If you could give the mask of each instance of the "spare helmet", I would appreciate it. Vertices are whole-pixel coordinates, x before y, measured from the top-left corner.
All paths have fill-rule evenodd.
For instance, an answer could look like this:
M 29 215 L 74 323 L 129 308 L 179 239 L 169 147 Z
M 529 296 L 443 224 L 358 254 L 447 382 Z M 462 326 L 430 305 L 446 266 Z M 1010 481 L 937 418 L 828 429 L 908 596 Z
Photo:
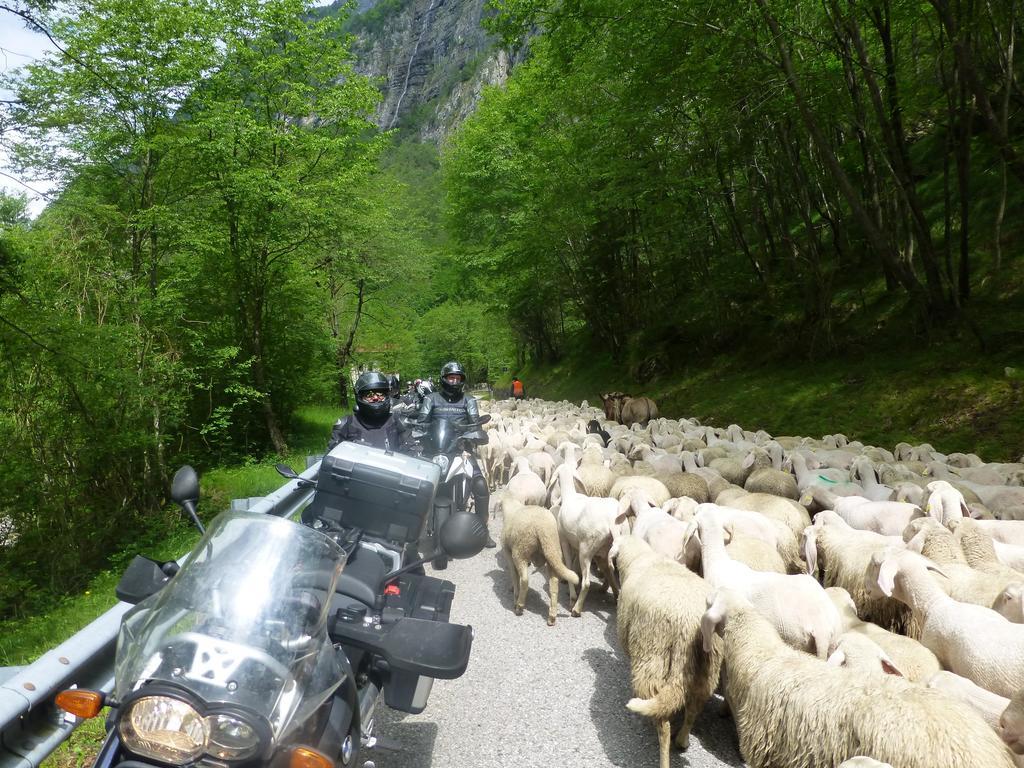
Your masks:
M 391 403 L 389 394 L 390 384 L 386 377 L 378 371 L 369 371 L 361 374 L 358 378 L 355 385 L 357 412 L 365 419 L 372 422 L 382 422 L 390 415 Z
M 443 392 L 453 397 L 456 397 L 462 394 L 465 386 L 466 377 L 465 372 L 461 365 L 455 361 L 450 361 L 443 366 L 441 370 L 441 387 Z M 449 382 L 447 377 L 455 375 L 459 377 L 459 382 Z

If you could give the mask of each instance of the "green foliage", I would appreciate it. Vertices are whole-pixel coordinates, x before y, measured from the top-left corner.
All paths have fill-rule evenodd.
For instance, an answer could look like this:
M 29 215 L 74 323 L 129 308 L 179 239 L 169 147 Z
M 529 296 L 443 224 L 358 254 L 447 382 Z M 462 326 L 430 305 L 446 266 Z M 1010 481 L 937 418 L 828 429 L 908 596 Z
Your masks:
M 487 90 L 475 114 L 447 145 L 443 163 L 453 244 L 501 286 L 492 305 L 504 309 L 524 351 L 537 360 L 554 360 L 578 327 L 641 380 L 671 367 L 676 354 L 712 355 L 755 333 L 768 345 L 817 358 L 858 343 L 868 328 L 936 340 L 974 328 L 983 336 L 1000 328 L 975 323 L 983 308 L 971 291 L 1008 266 L 1005 258 L 988 259 L 993 244 L 1021 237 L 1011 212 L 1024 205 L 1023 131 L 1011 111 L 986 121 L 975 111 L 1020 79 L 1021 60 L 1009 71 L 1005 48 L 1011 26 L 1021 23 L 1009 1 L 989 5 L 983 23 L 959 6 L 827 2 L 813 7 L 762 0 L 750 3 L 549 2 L 545 0 L 495 0 L 489 27 L 512 47 L 542 26 L 505 87 Z M 972 73 L 982 79 L 986 93 L 958 93 L 956 82 Z M 956 55 L 948 36 L 969 50 L 970 57 Z
M 92 577 L 80 592 L 70 587 L 45 612 L 0 622 L 0 666 L 27 664 L 54 646 L 54 639 L 66 639 L 115 604 L 114 588 L 124 569 L 137 553 L 160 559 L 176 559 L 192 548 L 198 539 L 198 534 L 176 507 L 168 507 L 147 516 L 142 526 L 133 533 L 131 542 L 123 541 L 109 558 L 109 566 Z M 289 442 L 295 446 L 294 452 L 285 457 L 271 457 L 264 461 L 214 469 L 202 473 L 199 513 L 206 521 L 228 508 L 232 499 L 263 496 L 279 487 L 285 482 L 273 467 L 276 461 L 283 460 L 298 471 L 304 468 L 306 454 L 319 454 L 324 450 L 331 427 L 338 415 L 335 409 L 324 406 L 304 406 L 296 410 Z M 2 583 L 7 587 L 9 572 Z
M 346 31 L 370 37 L 376 37 L 381 33 L 386 23 L 393 18 L 409 5 L 410 0 L 380 0 L 374 6 L 363 13 L 352 15 L 346 25 Z
M 303 0 L 183 2 L 179 0 L 103 0 L 70 5 L 51 26 L 66 54 L 51 54 L 7 79 L 18 97 L 3 117 L 19 129 L 13 155 L 19 168 L 52 178 L 60 196 L 34 223 L 25 222 L 23 202 L 4 197 L 0 210 L 0 480 L 10 492 L 0 503 L 0 571 L 15 575 L 0 584 L 0 617 L 32 614 L 109 565 L 111 554 L 151 526 L 176 464 L 187 461 L 203 466 L 241 456 L 287 455 L 286 431 L 294 410 L 310 396 L 321 371 L 334 365 L 330 321 L 335 299 L 324 282 L 324 264 L 334 259 L 333 278 L 387 282 L 384 264 L 351 256 L 357 242 L 362 253 L 373 253 L 390 214 L 375 170 L 383 143 L 369 121 L 379 93 L 355 72 L 340 15 L 317 19 Z

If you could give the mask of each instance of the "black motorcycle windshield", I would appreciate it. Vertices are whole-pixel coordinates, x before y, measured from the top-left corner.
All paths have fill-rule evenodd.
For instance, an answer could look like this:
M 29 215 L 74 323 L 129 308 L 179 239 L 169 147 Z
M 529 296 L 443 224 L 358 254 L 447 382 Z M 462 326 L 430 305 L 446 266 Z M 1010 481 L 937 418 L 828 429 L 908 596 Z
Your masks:
M 456 432 L 451 422 L 446 419 L 435 418 L 431 425 L 431 443 L 434 448 L 435 453 L 442 454 L 450 452 L 456 435 Z

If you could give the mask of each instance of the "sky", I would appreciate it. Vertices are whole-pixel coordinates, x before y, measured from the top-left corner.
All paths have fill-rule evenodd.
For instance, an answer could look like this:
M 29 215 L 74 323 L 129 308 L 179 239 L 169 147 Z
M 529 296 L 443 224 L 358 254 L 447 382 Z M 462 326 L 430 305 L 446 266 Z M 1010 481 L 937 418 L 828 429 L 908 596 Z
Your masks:
M 0 73 L 6 74 L 18 67 L 27 64 L 47 51 L 53 50 L 52 45 L 44 35 L 29 30 L 21 19 L 7 11 L 0 9 Z M 33 216 L 38 214 L 45 205 L 45 200 L 10 177 L 15 175 L 9 165 L 7 156 L 0 146 L 0 187 L 8 191 L 26 193 L 30 198 L 30 212 Z M 44 182 L 23 179 L 33 188 L 44 192 L 49 191 L 50 186 Z M 0 99 L 11 98 L 11 93 L 0 88 Z

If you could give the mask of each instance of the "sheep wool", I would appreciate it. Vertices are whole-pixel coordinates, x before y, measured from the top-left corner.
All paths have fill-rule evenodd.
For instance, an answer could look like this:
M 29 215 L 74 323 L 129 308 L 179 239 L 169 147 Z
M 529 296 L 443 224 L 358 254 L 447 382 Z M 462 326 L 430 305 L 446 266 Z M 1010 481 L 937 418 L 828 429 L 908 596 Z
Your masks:
M 626 704 L 630 710 L 655 720 L 660 750 L 660 768 L 669 768 L 670 724 L 681 711 L 682 717 L 674 742 L 683 750 L 688 746 L 690 729 L 717 685 L 721 666 L 721 643 L 714 644 L 710 654 L 703 652 L 700 624 L 710 589 L 703 580 L 680 565 L 654 552 L 646 543 L 634 536 L 620 538 L 617 563 L 622 582 L 617 611 L 618 640 L 630 659 L 633 690 L 636 696 Z
M 504 507 L 504 524 L 502 534 L 502 548 L 513 570 L 514 614 L 522 615 L 528 589 L 529 568 L 532 563 L 536 568 L 546 567 L 549 586 L 549 609 L 547 622 L 550 627 L 555 624 L 558 607 L 558 580 L 562 579 L 574 586 L 579 585 L 579 577 L 563 564 L 557 524 L 554 517 L 546 508 L 538 506 L 526 506 L 514 501 L 507 501 Z
M 837 765 L 854 756 L 866 755 L 902 768 L 1009 768 L 1014 765 L 1010 753 L 987 724 L 972 709 L 939 693 L 890 675 L 868 676 L 822 662 L 785 645 L 774 630 L 745 600 L 724 590 L 719 592 L 701 622 L 706 646 L 712 632 L 718 631 L 724 639 L 725 693 L 738 729 L 741 755 L 751 768 L 820 768 Z

